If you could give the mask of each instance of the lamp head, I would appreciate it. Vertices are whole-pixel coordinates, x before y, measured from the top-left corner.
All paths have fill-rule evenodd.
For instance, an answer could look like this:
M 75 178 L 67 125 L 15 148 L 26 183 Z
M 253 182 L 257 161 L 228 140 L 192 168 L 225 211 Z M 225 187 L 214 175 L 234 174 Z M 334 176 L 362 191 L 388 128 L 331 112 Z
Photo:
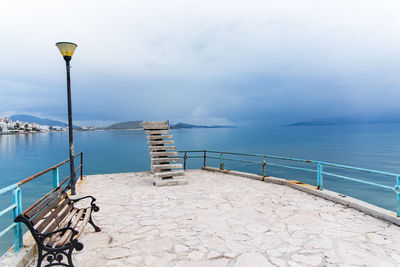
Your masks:
M 55 44 L 59 50 L 66 61 L 68 62 L 70 61 L 75 50 L 77 46 L 75 43 L 67 42 L 59 42 Z

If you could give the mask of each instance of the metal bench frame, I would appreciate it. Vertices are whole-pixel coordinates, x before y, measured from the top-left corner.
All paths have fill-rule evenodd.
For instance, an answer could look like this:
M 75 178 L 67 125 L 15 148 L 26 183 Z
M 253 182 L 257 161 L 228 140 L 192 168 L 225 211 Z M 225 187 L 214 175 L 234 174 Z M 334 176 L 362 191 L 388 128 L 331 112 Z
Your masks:
M 24 223 L 30 231 L 38 247 L 38 259 L 37 266 L 40 267 L 44 259 L 49 263 L 43 267 L 59 265 L 73 267 L 72 257 L 72 253 L 74 249 L 78 251 L 82 250 L 84 246 L 75 237 L 79 232 L 75 229 L 69 226 L 64 227 L 50 232 L 41 233 L 36 230 L 30 218 L 24 214 L 32 207 L 40 205 L 46 198 L 45 197 L 27 209 L 20 215 L 16 217 L 14 221 Z M 72 233 L 68 240 L 63 246 L 51 247 L 44 244 L 43 241 L 47 238 L 60 233 L 63 235 L 67 231 L 71 231 Z M 99 212 L 99 207 L 94 202 L 97 200 L 91 196 L 87 196 L 76 199 L 70 199 L 67 194 L 64 201 L 71 201 L 72 207 L 77 202 L 81 200 L 90 198 L 91 200 L 90 206 L 91 212 Z M 91 213 L 88 222 L 92 225 L 96 232 L 102 231 L 99 227 L 95 225 L 92 219 L 92 213 Z M 64 257 L 66 257 L 68 263 L 63 263 Z M 60 194 L 53 201 L 62 196 L 64 194 Z M 85 217 L 81 216 L 80 221 Z M 68 212 L 71 213 L 73 208 Z M 65 193 L 65 189 L 61 191 Z M 84 226 L 82 230 L 84 230 L 86 226 Z

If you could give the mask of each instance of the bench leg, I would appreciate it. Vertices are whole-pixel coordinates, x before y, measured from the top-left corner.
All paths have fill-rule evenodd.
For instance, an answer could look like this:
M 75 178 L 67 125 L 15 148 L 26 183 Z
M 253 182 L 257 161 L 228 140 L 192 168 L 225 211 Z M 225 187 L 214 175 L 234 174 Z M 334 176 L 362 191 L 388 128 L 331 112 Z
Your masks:
M 74 249 L 74 247 L 71 247 L 68 252 L 67 256 L 69 267 L 74 267 L 73 263 L 72 262 L 72 253 Z
M 40 267 L 43 260 L 43 255 L 42 250 L 38 245 L 38 258 L 37 267 Z
M 54 250 L 56 251 L 52 250 L 49 251 L 45 249 L 39 247 L 38 250 L 38 258 L 37 267 L 63 266 L 70 267 L 74 267 L 74 265 L 72 259 L 72 252 L 75 250 L 73 249 L 80 250 L 84 247 L 83 246 L 82 244 L 76 241 L 77 245 L 81 247 L 70 246 L 70 247 L 63 250 L 58 250 L 60 251 Z M 66 264 L 65 262 L 65 257 L 67 262 Z
M 96 225 L 95 225 L 93 221 L 91 216 L 90 215 L 89 222 L 93 227 L 95 230 L 95 232 L 99 232 L 102 230 Z

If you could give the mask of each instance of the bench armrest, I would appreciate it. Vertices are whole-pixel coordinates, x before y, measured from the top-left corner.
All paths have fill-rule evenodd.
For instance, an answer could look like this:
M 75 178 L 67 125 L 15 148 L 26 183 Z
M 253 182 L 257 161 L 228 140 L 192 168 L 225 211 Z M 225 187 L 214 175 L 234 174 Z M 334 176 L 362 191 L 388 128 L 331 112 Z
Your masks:
M 38 236 L 42 238 L 46 238 L 61 232 L 63 234 L 67 231 L 72 231 L 72 233 L 69 239 L 69 240 L 73 247 L 74 246 L 77 251 L 79 251 L 83 249 L 83 244 L 79 242 L 78 241 L 78 240 L 74 238 L 79 232 L 74 229 L 71 227 L 63 227 L 65 228 L 61 228 L 55 231 L 42 234 L 38 234 Z M 56 248 L 59 249 L 66 249 L 70 246 L 64 246 L 66 245 L 59 247 Z
M 93 204 L 96 200 L 94 197 L 90 196 L 86 196 L 84 197 L 83 197 L 75 199 L 69 199 L 73 202 L 77 202 L 83 199 L 91 198 L 92 200 L 91 199 L 91 204 Z
M 87 196 L 83 197 L 75 199 L 70 199 L 72 203 L 73 203 L 77 202 L 81 200 L 90 198 L 91 199 L 91 203 L 90 203 L 92 210 L 96 212 L 99 211 L 99 207 L 94 203 L 96 200 L 94 197 L 90 196 Z

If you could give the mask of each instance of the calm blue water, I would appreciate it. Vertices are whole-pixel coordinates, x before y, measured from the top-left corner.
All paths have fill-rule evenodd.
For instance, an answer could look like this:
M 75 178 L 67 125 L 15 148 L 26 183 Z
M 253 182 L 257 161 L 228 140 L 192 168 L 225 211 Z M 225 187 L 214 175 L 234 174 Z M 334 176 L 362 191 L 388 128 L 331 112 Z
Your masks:
M 222 129 L 181 129 L 173 130 L 174 137 L 178 150 L 193 150 L 202 149 L 265 154 L 310 159 L 392 172 L 400 173 L 400 125 L 366 125 L 362 126 L 287 127 L 232 128 Z M 75 152 L 84 151 L 84 175 L 149 170 L 149 158 L 144 131 L 97 131 L 95 132 L 74 132 Z M 12 135 L 0 136 L 0 188 L 12 184 L 62 161 L 68 158 L 68 137 L 66 132 L 60 133 L 45 133 L 26 135 Z M 396 196 L 392 191 L 379 189 L 326 176 L 323 183 L 326 188 L 359 198 L 388 209 L 396 210 Z M 36 199 L 51 189 L 51 173 L 23 186 L 23 207 L 27 207 Z M 300 180 L 312 184 L 316 183 L 316 173 L 296 171 L 275 167 L 267 167 L 267 175 Z M 225 161 L 225 168 L 261 174 L 261 164 L 248 164 Z M 395 179 L 389 177 L 368 175 L 338 171 L 342 174 L 360 177 L 392 186 L 395 184 Z M 12 232 L 6 237 L 0 239 L 0 254 L 11 244 Z M 0 210 L 9 205 L 11 200 L 11 194 L 6 194 L 0 197 Z M 199 168 L 203 161 L 199 159 L 188 159 L 188 168 Z M 0 232 L 10 221 L 9 216 L 5 215 L 0 218 Z M 60 169 L 60 177 L 66 177 L 68 173 L 68 165 Z M 209 159 L 206 165 L 218 167 L 220 161 Z M 302 167 L 316 167 L 311 165 Z M 289 164 L 293 166 L 300 166 L 295 164 Z M 284 162 L 272 161 L 276 163 Z

